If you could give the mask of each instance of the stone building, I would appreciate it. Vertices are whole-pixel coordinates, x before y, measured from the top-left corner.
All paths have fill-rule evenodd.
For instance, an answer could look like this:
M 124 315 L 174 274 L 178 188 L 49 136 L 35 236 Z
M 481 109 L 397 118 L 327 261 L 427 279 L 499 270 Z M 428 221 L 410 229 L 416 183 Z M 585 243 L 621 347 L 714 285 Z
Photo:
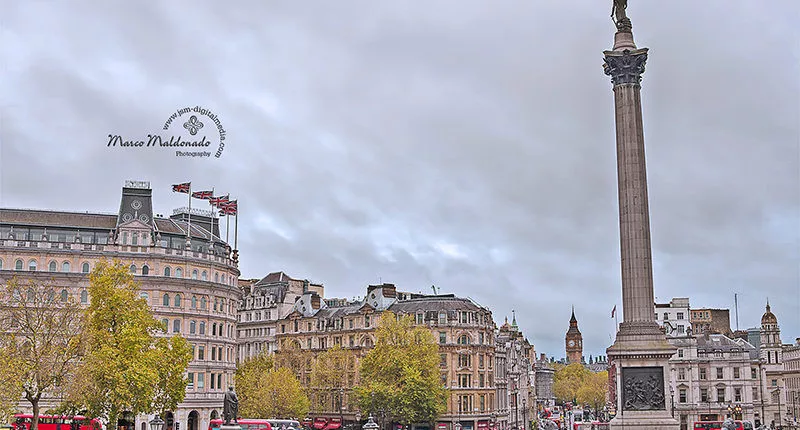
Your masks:
M 115 213 L 100 213 L 0 208 L 0 282 L 6 282 L 12 277 L 50 283 L 60 290 L 63 297 L 73 296 L 80 305 L 89 304 L 88 275 L 100 259 L 117 259 L 127 266 L 140 286 L 141 294 L 165 328 L 164 336 L 182 335 L 192 344 L 193 356 L 188 368 L 188 384 L 185 400 L 173 411 L 164 413 L 168 429 L 200 430 L 207 428 L 210 419 L 221 414 L 220 406 L 224 388 L 231 382 L 235 369 L 236 311 L 240 296 L 237 281 L 239 274 L 236 251 L 219 236 L 218 218 L 211 211 L 176 209 L 169 218 L 155 214 L 149 182 L 127 181 L 123 187 L 119 210 Z M 136 429 L 148 430 L 148 422 L 153 416 L 135 416 Z M 59 399 L 47 398 L 43 408 L 55 406 Z
M 797 416 L 800 414 L 800 338 L 797 338 L 794 345 L 783 345 L 783 355 L 784 373 L 783 377 L 784 383 L 783 385 L 786 392 L 786 405 L 788 420 L 796 426 L 800 423 L 800 417 Z
M 730 313 L 729 309 L 720 309 L 705 308 L 701 309 L 690 309 L 690 323 L 694 334 L 712 333 L 723 334 L 729 337 L 733 334 L 730 327 Z
M 761 397 L 761 416 L 765 425 L 773 422 L 777 425 L 784 423 L 787 416 L 787 392 L 784 379 L 785 373 L 783 353 L 784 349 L 781 341 L 780 330 L 777 317 L 771 312 L 771 308 L 768 301 L 761 319 L 759 357 L 760 355 Z
M 667 337 L 683 336 L 686 334 L 691 334 L 691 328 L 690 307 L 689 298 L 674 298 L 668 303 L 655 303 L 655 312 L 656 322 L 664 328 Z
M 567 363 L 583 363 L 582 335 L 578 327 L 578 323 L 574 311 L 574 307 L 573 307 L 568 330 L 565 337 L 565 343 Z
M 536 403 L 535 378 L 535 369 L 533 363 L 535 359 L 535 350 L 519 329 L 514 314 L 511 325 L 506 319 L 503 325 L 497 331 L 496 342 L 497 348 L 502 348 L 505 355 L 504 363 L 505 367 L 505 386 L 502 391 L 498 390 L 498 397 L 503 396 L 503 402 L 497 403 L 506 406 L 498 411 L 498 429 L 512 428 L 529 429 L 528 421 L 535 418 Z
M 355 301 L 338 301 L 324 300 L 315 291 L 306 292 L 296 301 L 291 312 L 277 323 L 278 360 L 286 360 L 298 353 L 305 353 L 296 370 L 302 383 L 310 384 L 314 356 L 337 345 L 352 353 L 353 360 L 348 365 L 349 372 L 344 387 L 313 387 L 311 416 L 316 421 L 334 421 L 340 419 L 345 423 L 353 421 L 360 412 L 351 400 L 351 388 L 359 382 L 358 365 L 360 360 L 375 343 L 375 330 L 382 315 L 387 310 L 399 315 L 410 315 L 416 324 L 428 327 L 439 344 L 441 381 L 453 391 L 447 403 L 447 411 L 436 424 L 438 430 L 452 430 L 456 422 L 460 423 L 463 430 L 488 429 L 491 416 L 496 410 L 494 321 L 491 312 L 468 299 L 448 294 L 430 295 L 399 293 L 394 284 L 369 285 L 364 299 Z M 338 306 L 328 306 L 329 302 Z
M 540 412 L 546 408 L 552 408 L 555 404 L 555 396 L 553 390 L 554 374 L 555 370 L 551 363 L 547 358 L 545 354 L 541 354 L 540 358 L 535 363 L 535 389 L 536 413 Z
M 273 272 L 259 280 L 239 281 L 243 296 L 238 306 L 237 326 L 238 344 L 238 360 L 243 360 L 254 357 L 263 351 L 270 353 L 277 351 L 275 336 L 277 329 L 277 321 L 286 317 L 292 310 L 297 299 L 307 292 L 314 292 L 321 296 L 324 292 L 324 286 L 320 284 L 315 284 L 305 280 L 294 279 L 282 272 Z

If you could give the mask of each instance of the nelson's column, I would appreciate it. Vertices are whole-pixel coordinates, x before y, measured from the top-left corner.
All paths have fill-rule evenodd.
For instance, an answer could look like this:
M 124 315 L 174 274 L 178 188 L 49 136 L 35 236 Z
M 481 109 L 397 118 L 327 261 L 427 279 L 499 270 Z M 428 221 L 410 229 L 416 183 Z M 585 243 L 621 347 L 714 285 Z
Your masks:
M 633 38 L 631 21 L 626 15 L 627 0 L 613 0 L 612 17 L 616 25 L 613 50 L 604 52 L 604 73 L 610 75 L 613 86 L 615 110 L 621 253 L 621 271 L 624 320 L 620 325 L 615 342 L 607 351 L 611 363 L 616 385 L 612 399 L 616 404 L 617 415 L 611 422 L 611 429 L 677 430 L 679 425 L 669 412 L 672 400 L 665 390 L 668 385 L 668 359 L 676 351 L 666 340 L 654 318 L 654 298 L 650 233 L 640 86 L 648 53 L 648 48 L 637 48 Z

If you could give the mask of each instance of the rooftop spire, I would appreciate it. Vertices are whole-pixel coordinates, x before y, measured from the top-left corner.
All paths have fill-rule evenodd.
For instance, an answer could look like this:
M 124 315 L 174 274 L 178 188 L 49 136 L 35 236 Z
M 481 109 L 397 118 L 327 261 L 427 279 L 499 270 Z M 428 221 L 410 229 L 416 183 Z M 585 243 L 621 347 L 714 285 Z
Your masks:
M 769 312 L 771 311 L 768 297 L 767 299 L 766 306 L 766 311 Z
M 570 322 L 577 322 L 577 320 L 575 316 L 574 309 L 574 305 L 572 305 L 572 312 L 570 320 Z
M 512 310 L 512 327 L 517 327 L 517 325 L 515 316 L 515 312 L 516 311 Z

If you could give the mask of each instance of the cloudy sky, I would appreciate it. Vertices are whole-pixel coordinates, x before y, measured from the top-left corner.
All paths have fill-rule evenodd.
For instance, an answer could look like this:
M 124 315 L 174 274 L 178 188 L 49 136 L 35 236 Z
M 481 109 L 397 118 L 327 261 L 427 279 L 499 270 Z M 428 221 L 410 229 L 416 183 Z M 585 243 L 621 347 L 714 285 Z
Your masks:
M 611 0 L 378 2 L 372 1 L 169 1 L 3 1 L 0 22 L 0 202 L 2 206 L 115 212 L 126 179 L 150 180 L 158 213 L 185 204 L 185 196 L 171 193 L 169 184 L 191 180 L 195 189 L 213 187 L 239 199 L 242 276 L 252 279 L 277 270 L 326 284 L 326 296 L 358 296 L 369 283 L 394 282 L 401 290 L 430 292 L 432 284 L 490 307 L 498 324 L 515 309 L 520 326 L 539 351 L 562 358 L 571 305 L 576 307 L 587 355 L 603 354 L 613 334 L 612 306 L 621 303 L 612 86 L 602 70 L 602 51 L 612 43 Z M 734 293 L 740 293 L 740 328 L 757 325 L 768 297 L 781 324 L 785 343 L 800 335 L 800 22 L 800 3 L 794 0 L 762 2 L 633 0 L 628 8 L 638 45 L 652 49 L 642 85 L 657 299 L 689 296 L 694 307 L 733 307 Z M 160 131 L 169 115 L 182 106 L 201 106 L 216 113 L 227 134 L 221 158 L 176 157 L 170 149 L 107 147 L 109 133 L 137 140 Z M 210 120 L 201 134 L 220 140 Z

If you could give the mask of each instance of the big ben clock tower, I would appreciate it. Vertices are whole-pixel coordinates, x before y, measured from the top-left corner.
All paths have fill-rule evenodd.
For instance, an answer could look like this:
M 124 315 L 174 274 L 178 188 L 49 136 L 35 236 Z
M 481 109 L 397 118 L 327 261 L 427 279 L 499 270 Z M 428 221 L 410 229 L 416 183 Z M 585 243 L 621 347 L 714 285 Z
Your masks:
M 574 305 L 573 308 L 569 328 L 566 334 L 565 340 L 567 359 L 568 363 L 582 363 L 582 335 L 578 328 L 577 320 L 574 313 Z

